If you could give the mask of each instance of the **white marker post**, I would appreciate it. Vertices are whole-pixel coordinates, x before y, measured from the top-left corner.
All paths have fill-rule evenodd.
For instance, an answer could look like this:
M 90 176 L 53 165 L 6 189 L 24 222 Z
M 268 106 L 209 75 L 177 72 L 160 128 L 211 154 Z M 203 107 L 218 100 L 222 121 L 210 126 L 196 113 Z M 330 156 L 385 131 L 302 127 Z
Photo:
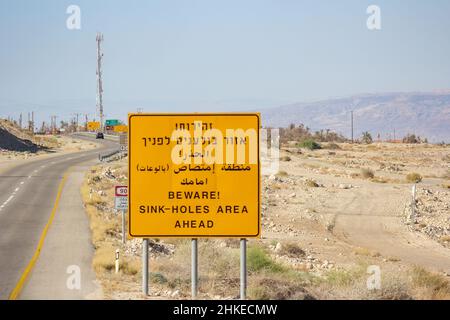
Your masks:
M 119 257 L 120 253 L 119 249 L 116 249 L 115 254 L 115 273 L 118 273 L 119 271 Z
M 245 239 L 241 239 L 240 242 L 240 299 L 242 300 L 246 300 L 247 276 L 247 272 L 246 255 L 246 246 L 247 240 Z

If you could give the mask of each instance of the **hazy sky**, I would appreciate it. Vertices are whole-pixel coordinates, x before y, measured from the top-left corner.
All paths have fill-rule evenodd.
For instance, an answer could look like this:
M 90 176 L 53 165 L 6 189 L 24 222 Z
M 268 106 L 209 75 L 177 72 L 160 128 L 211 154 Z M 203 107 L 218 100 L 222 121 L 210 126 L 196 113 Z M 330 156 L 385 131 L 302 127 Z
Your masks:
M 21 112 L 36 111 L 38 119 L 46 119 L 52 113 L 64 118 L 76 112 L 95 114 L 96 88 L 96 31 L 104 32 L 104 98 L 105 112 L 108 117 L 124 117 L 128 111 L 141 107 L 146 111 L 206 111 L 251 110 L 284 104 L 360 93 L 392 91 L 425 91 L 450 88 L 450 1 L 395 0 L 383 1 L 348 0 L 344 1 L 244 0 L 165 0 L 153 1 L 73 0 L 69 1 L 53 0 L 28 1 L 22 0 L 0 0 L 0 116 L 17 115 Z M 381 31 L 369 31 L 366 26 L 367 8 L 371 3 L 381 7 Z M 73 3 L 81 8 L 81 30 L 66 29 L 67 7 Z

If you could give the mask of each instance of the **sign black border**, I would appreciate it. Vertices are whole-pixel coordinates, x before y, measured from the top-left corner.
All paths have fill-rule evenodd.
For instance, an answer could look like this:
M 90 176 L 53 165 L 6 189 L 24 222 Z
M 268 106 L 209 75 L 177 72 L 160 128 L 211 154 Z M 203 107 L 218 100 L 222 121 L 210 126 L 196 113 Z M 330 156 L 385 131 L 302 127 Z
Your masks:
M 260 118 L 260 113 L 153 113 L 132 113 L 128 115 L 128 164 L 129 171 L 128 196 L 128 234 L 134 238 L 261 238 L 261 197 L 260 186 L 261 182 L 260 167 L 260 131 L 261 127 Z M 156 117 L 161 116 L 215 116 L 213 117 L 222 116 L 255 116 L 257 119 L 257 123 L 258 127 L 257 134 L 258 172 L 258 229 L 257 234 L 253 235 L 133 235 L 131 232 L 131 178 L 130 170 L 131 166 L 131 131 L 131 119 L 134 117 L 144 117 L 146 116 Z

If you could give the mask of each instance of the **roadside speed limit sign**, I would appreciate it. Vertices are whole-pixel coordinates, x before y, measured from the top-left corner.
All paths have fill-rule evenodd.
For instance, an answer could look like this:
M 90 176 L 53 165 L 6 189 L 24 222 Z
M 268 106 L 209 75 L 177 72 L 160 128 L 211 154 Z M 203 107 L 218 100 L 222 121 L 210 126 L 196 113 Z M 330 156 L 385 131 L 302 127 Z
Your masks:
M 118 197 L 127 197 L 128 195 L 128 186 L 115 186 L 115 196 Z

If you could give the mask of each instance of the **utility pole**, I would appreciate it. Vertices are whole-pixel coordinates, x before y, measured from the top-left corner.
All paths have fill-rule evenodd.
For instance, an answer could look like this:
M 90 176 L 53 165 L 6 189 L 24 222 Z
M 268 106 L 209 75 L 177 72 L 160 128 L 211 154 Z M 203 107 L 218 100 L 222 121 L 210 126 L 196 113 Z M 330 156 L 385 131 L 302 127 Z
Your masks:
M 52 117 L 51 115 L 51 128 L 52 134 L 56 134 L 57 124 L 56 125 L 56 120 L 57 116 L 53 115 Z
M 88 114 L 85 114 L 85 131 L 88 131 Z
M 354 131 L 353 116 L 353 109 L 351 112 L 351 140 L 353 144 L 354 142 Z
M 32 111 L 31 116 L 31 123 L 30 128 L 31 126 L 30 130 L 31 129 L 30 131 L 33 136 L 34 134 L 34 111 Z
M 80 113 L 76 113 L 74 114 L 76 118 L 75 117 L 74 123 L 75 121 L 75 132 L 78 132 L 79 124 L 79 116 L 82 114 Z
M 22 113 L 20 113 L 19 120 L 19 126 L 21 130 L 22 128 Z
M 103 106 L 102 95 L 103 91 L 102 84 L 102 62 L 103 54 L 101 48 L 101 44 L 104 38 L 102 33 L 97 33 L 96 39 L 97 43 L 97 98 L 97 109 L 100 119 L 100 132 L 104 132 L 103 123 Z

